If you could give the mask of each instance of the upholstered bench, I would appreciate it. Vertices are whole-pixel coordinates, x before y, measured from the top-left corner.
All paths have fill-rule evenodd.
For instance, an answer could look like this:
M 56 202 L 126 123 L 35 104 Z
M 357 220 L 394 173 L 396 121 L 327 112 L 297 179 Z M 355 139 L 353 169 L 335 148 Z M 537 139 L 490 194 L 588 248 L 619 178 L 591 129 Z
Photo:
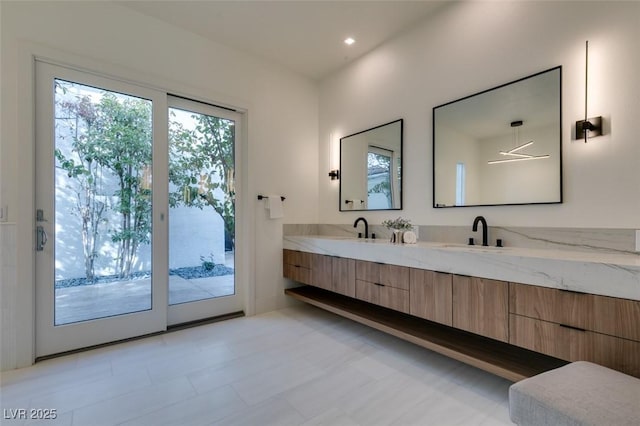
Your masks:
M 523 380 L 512 385 L 509 390 L 509 408 L 511 421 L 522 426 L 559 425 L 640 425 L 640 379 L 589 362 L 579 361 Z

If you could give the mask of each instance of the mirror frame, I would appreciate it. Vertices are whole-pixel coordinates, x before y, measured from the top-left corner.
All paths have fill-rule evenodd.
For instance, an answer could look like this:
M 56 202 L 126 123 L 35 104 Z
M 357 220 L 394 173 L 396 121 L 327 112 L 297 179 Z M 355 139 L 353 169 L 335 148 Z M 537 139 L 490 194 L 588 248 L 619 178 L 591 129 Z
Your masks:
M 401 118 L 364 130 L 348 135 L 344 136 L 340 138 L 340 169 L 339 202 L 339 212 L 360 211 L 375 211 L 398 210 L 402 210 L 403 207 L 404 165 L 403 153 L 404 149 L 404 119 Z M 400 159 L 399 192 L 398 198 L 399 202 L 399 208 L 381 209 L 347 209 L 343 208 L 342 199 L 343 166 L 343 157 L 342 150 L 343 144 L 347 138 L 362 134 L 394 123 L 400 123 Z
M 522 205 L 534 205 L 559 204 L 563 203 L 563 161 L 562 157 L 563 145 L 562 116 L 562 66 L 560 65 L 497 86 L 433 107 L 432 114 L 432 204 L 433 208 L 479 207 L 503 206 Z M 440 108 L 494 91 L 556 70 L 558 71 L 558 78 L 559 82 L 558 93 L 559 112 L 558 121 L 558 131 L 559 135 L 558 144 L 559 166 L 559 201 L 526 202 L 518 203 L 473 204 L 465 205 L 437 205 L 436 200 L 436 110 Z

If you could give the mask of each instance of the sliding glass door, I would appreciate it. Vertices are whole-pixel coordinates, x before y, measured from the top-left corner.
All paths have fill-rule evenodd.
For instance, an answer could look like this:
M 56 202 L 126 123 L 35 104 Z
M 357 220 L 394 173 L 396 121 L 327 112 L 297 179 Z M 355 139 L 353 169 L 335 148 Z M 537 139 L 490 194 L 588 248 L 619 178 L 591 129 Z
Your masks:
M 36 251 L 36 356 L 43 356 L 164 330 L 169 325 L 243 310 L 235 283 L 235 166 L 234 145 L 239 126 L 238 113 L 168 96 L 163 92 L 43 62 L 36 61 L 36 207 L 35 217 Z
M 239 113 L 176 97 L 169 97 L 169 312 L 169 324 L 182 323 L 208 317 L 217 312 L 234 312 L 242 310 L 241 297 L 235 279 L 236 226 L 235 148 L 240 129 Z

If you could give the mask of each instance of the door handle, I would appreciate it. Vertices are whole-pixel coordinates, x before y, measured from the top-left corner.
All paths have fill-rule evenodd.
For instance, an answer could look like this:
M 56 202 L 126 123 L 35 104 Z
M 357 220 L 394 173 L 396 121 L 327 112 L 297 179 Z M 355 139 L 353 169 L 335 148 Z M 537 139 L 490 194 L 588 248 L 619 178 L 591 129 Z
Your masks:
M 36 231 L 36 251 L 43 251 L 46 244 L 48 240 L 48 237 L 46 232 L 43 227 L 44 226 L 37 226 Z

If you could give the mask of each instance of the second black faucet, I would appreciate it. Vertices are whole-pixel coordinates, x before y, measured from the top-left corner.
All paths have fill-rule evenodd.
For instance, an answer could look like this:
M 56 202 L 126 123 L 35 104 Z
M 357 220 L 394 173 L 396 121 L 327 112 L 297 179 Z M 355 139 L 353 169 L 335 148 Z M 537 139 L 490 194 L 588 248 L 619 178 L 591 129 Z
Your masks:
M 363 217 L 360 217 L 356 219 L 353 226 L 355 227 L 353 228 L 357 228 L 359 222 L 362 221 L 364 222 L 365 231 L 364 234 L 364 238 L 368 238 L 369 237 L 368 232 L 368 224 L 367 220 Z
M 483 227 L 482 240 L 482 245 L 484 246 L 488 246 L 488 228 L 487 223 L 484 217 L 482 216 L 477 216 L 474 220 L 472 230 L 473 232 L 477 232 L 478 228 L 478 223 L 482 223 Z

